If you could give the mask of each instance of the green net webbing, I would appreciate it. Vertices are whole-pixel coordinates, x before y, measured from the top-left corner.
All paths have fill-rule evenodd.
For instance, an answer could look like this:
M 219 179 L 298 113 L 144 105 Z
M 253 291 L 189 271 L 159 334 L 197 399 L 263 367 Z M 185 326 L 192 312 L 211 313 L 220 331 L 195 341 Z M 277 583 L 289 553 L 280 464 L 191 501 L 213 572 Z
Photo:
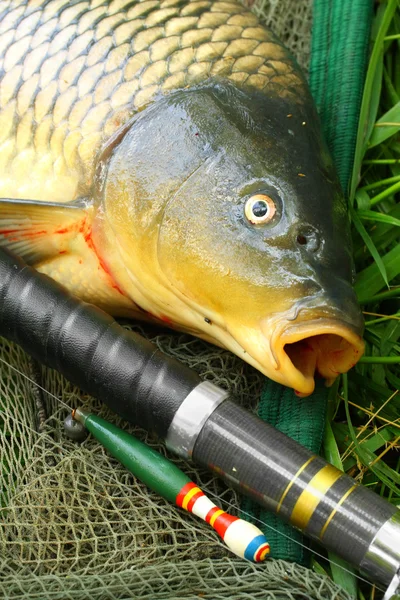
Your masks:
M 80 446 L 64 437 L 62 422 L 66 413 L 52 396 L 41 392 L 21 374 L 27 374 L 49 392 L 73 407 L 83 404 L 108 420 L 121 424 L 106 408 L 93 399 L 84 396 L 55 372 L 37 366 L 17 347 L 1 341 L 0 371 L 0 598 L 56 599 L 60 600 L 145 598 L 178 599 L 292 599 L 348 600 L 349 596 L 328 579 L 296 564 L 279 560 L 255 566 L 235 558 L 206 524 L 178 510 L 149 491 L 104 451 L 95 440 L 89 438 Z M 191 366 L 203 377 L 229 390 L 241 404 L 255 411 L 264 385 L 264 377 L 232 354 L 185 335 L 158 331 L 148 327 L 141 331 L 164 351 Z M 246 4 L 270 26 L 292 51 L 301 65 L 307 69 L 309 62 L 312 0 L 245 0 Z M 308 436 L 311 448 L 317 450 L 320 444 L 321 425 L 315 435 L 315 424 L 323 422 L 323 412 L 310 421 L 310 428 L 305 432 L 297 398 L 295 405 L 285 389 L 272 383 L 264 390 L 259 410 L 263 417 L 302 441 Z M 208 473 L 172 457 L 181 468 L 232 513 L 240 514 L 242 498 Z M 295 542 L 265 529 L 279 555 L 291 560 L 301 560 Z M 143 440 L 165 453 L 153 437 L 130 427 Z
M 370 30 L 373 10 L 373 0 L 334 0 L 314 0 L 313 21 L 312 51 L 310 67 L 310 86 L 322 123 L 324 134 L 337 168 L 343 189 L 347 190 L 352 169 L 358 122 L 368 56 Z

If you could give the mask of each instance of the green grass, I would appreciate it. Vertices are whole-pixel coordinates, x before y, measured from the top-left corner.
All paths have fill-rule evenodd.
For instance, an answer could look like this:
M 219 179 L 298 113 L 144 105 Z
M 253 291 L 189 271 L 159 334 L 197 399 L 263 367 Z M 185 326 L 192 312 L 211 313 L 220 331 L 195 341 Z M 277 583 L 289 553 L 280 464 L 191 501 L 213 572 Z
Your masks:
M 400 11 L 397 0 L 379 3 L 373 25 L 371 51 L 362 104 L 350 191 L 350 212 L 352 220 L 356 278 L 355 288 L 363 310 L 366 322 L 365 333 L 366 353 L 355 368 L 343 377 L 330 396 L 329 423 L 326 429 L 324 446 L 327 459 L 395 505 L 400 505 L 400 330 L 400 53 Z M 375 600 L 382 596 L 374 587 L 360 582 L 356 577 L 331 565 L 331 576 L 360 600 Z

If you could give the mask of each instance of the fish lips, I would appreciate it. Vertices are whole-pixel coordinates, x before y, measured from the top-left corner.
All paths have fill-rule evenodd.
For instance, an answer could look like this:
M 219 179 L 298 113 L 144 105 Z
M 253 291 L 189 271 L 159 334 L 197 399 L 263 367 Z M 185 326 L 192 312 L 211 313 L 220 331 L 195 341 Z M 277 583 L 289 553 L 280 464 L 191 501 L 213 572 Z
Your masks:
M 262 333 L 269 339 L 270 352 L 275 362 L 275 370 L 285 382 L 289 386 L 293 388 L 298 396 L 302 397 L 307 396 L 314 391 L 316 376 L 325 379 L 326 385 L 330 386 L 340 374 L 345 373 L 356 364 L 363 353 L 365 344 L 362 338 L 363 326 L 363 319 L 359 309 L 352 312 L 351 318 L 340 309 L 325 304 L 317 306 L 315 300 L 308 305 L 299 306 L 292 314 L 277 315 L 272 319 L 266 319 L 261 324 Z

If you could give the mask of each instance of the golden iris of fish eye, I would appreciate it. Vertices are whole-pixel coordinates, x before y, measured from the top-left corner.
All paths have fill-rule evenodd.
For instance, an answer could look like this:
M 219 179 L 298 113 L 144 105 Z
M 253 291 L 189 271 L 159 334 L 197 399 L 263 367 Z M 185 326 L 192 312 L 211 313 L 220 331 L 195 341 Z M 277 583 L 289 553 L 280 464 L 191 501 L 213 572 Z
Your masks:
M 265 194 L 255 194 L 249 198 L 246 202 L 245 207 L 245 215 L 249 222 L 255 225 L 260 225 L 269 223 L 273 218 L 276 212 L 276 207 L 275 203 L 272 198 Z M 267 209 L 264 215 L 260 216 L 255 215 L 253 211 L 255 206 L 257 203 L 261 203 L 265 205 Z

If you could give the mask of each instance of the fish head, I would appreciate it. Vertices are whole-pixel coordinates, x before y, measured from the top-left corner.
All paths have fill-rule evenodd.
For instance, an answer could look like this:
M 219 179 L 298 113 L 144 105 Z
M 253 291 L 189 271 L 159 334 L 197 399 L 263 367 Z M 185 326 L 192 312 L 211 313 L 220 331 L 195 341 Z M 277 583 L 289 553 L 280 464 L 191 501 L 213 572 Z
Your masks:
M 352 286 L 353 270 L 348 214 L 342 192 L 331 160 L 321 138 L 317 116 L 310 102 L 294 103 L 272 92 L 269 96 L 253 90 L 241 90 L 225 81 L 175 93 L 155 103 L 139 116 L 113 154 L 108 166 L 103 195 L 107 214 L 123 250 L 125 263 L 137 282 L 138 272 L 143 271 L 142 295 L 146 285 L 156 291 L 158 307 L 150 311 L 157 315 L 161 306 L 173 324 L 231 350 L 272 379 L 295 389 L 300 396 L 313 392 L 315 375 L 320 375 L 329 383 L 356 363 L 363 351 L 362 333 L 363 321 Z

